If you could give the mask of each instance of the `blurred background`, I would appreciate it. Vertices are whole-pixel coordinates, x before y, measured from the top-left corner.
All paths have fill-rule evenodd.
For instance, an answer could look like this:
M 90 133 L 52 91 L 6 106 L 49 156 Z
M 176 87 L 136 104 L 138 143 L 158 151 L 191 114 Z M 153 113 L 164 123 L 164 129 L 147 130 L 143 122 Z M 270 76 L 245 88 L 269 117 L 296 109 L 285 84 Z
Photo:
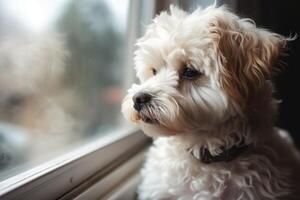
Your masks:
M 124 122 L 120 112 L 120 106 L 123 95 L 134 80 L 134 73 L 132 63 L 132 53 L 135 41 L 143 32 L 145 27 L 156 13 L 169 8 L 170 4 L 175 4 L 188 11 L 192 11 L 199 6 L 205 7 L 215 2 L 211 0 L 63 0 L 0 0 L 0 181 L 60 155 L 96 138 L 129 128 L 128 124 Z M 250 17 L 256 21 L 257 25 L 287 36 L 299 33 L 299 14 L 296 0 L 287 2 L 266 0 L 219 0 L 218 5 L 225 4 L 243 17 Z M 282 99 L 280 106 L 280 114 L 276 122 L 278 126 L 289 130 L 295 139 L 296 143 L 300 146 L 299 126 L 297 122 L 299 110 L 298 102 L 299 98 L 298 92 L 299 78 L 296 77 L 299 71 L 298 53 L 299 49 L 299 39 L 289 44 L 289 56 L 285 58 L 286 68 L 275 78 L 277 99 Z
M 141 33 L 139 23 L 148 23 L 153 14 L 150 3 L 132 3 L 128 0 L 119 1 L 114 0 L 0 0 L 0 181 L 65 153 L 99 137 L 126 129 L 129 125 L 123 122 L 123 118 L 120 114 L 120 106 L 124 91 L 133 81 L 133 68 L 131 62 L 131 50 L 134 36 Z M 143 5 L 149 8 L 140 13 L 138 5 Z

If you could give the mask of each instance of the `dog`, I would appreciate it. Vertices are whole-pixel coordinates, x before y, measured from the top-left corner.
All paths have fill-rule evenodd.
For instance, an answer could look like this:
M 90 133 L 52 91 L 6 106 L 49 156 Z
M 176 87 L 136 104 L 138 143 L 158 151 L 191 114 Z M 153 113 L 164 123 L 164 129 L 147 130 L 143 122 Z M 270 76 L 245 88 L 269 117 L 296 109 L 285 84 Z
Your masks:
M 273 98 L 272 76 L 280 67 L 280 57 L 285 54 L 286 44 L 295 38 L 287 37 L 257 27 L 251 19 L 242 19 L 224 6 L 218 7 L 214 5 L 204 9 L 200 8 L 188 13 L 174 6 L 170 6 L 170 11 L 160 13 L 147 28 L 144 36 L 138 40 L 134 58 L 135 68 L 141 84 L 133 84 L 122 103 L 122 112 L 127 120 L 136 124 L 148 135 L 154 138 L 154 144 L 149 150 L 142 172 L 142 182 L 138 189 L 138 197 L 143 200 L 172 199 L 189 200 L 193 199 L 210 200 L 254 200 L 299 199 L 300 172 L 300 155 L 288 133 L 275 127 L 274 122 L 278 101 Z

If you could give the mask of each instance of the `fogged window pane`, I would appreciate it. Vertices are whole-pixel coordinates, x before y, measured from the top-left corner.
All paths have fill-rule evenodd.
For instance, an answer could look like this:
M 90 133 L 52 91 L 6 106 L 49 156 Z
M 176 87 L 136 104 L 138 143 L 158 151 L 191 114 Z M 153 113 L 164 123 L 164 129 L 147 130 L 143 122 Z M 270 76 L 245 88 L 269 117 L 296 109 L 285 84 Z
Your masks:
M 125 68 L 124 63 L 126 56 L 126 29 L 129 0 L 25 0 L 0 0 L 0 180 L 12 175 L 17 172 L 56 155 L 71 144 L 77 143 L 121 126 L 120 103 L 123 93 L 124 74 Z

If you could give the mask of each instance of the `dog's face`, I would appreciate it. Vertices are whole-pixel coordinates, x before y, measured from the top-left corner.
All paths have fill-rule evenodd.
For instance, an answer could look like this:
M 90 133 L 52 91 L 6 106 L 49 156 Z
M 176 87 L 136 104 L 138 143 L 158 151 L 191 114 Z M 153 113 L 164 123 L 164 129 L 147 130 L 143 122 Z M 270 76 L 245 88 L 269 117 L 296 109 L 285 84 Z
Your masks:
M 164 12 L 155 18 L 153 23 L 148 28 L 145 35 L 137 42 L 138 49 L 135 53 L 135 66 L 140 84 L 134 84 L 123 101 L 122 112 L 128 120 L 138 124 L 146 133 L 152 136 L 157 135 L 169 135 L 196 131 L 217 125 L 236 115 L 243 115 L 251 101 L 264 86 L 267 79 L 271 72 L 273 63 L 284 44 L 284 38 L 278 35 L 256 27 L 252 22 L 240 19 L 224 8 L 210 7 L 204 10 L 199 9 L 190 14 L 176 8 L 172 7 L 170 13 Z

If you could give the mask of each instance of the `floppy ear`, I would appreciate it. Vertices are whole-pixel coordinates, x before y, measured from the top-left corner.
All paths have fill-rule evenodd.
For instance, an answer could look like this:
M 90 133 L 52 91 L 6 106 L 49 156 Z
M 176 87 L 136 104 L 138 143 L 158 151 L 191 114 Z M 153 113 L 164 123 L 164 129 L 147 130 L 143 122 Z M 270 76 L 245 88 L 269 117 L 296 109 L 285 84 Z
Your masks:
M 274 64 L 283 50 L 288 39 L 278 34 L 273 33 L 266 30 L 257 28 L 252 21 L 244 19 L 240 19 L 229 11 L 223 10 L 226 14 L 222 16 L 216 16 L 209 22 L 209 31 L 212 35 L 214 39 L 214 48 L 217 55 L 217 60 L 220 73 L 220 83 L 224 90 L 243 108 L 248 104 L 248 101 L 255 97 L 256 93 L 265 85 L 265 80 L 269 78 L 274 68 Z

